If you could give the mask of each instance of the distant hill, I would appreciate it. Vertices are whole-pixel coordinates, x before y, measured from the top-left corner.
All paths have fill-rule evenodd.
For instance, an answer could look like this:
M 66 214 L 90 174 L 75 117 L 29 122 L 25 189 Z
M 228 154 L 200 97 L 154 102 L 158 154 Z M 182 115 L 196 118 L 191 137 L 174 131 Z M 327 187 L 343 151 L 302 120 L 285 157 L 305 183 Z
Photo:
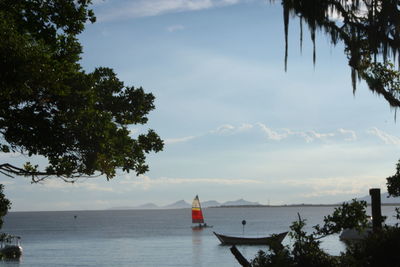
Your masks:
M 161 208 L 153 203 L 147 203 L 136 207 L 133 208 L 135 209 L 157 209 Z
M 385 193 L 381 193 L 381 203 L 384 204 L 400 204 L 400 197 L 389 197 L 388 193 L 386 191 Z M 360 201 L 362 200 L 367 202 L 367 204 L 371 204 L 371 197 L 369 195 L 359 198 L 356 199 Z
M 115 207 L 109 209 L 116 210 L 121 210 L 144 209 L 174 209 L 191 208 L 191 204 L 187 202 L 184 200 L 180 200 L 178 201 L 168 205 L 163 206 L 159 206 L 153 203 L 147 203 L 142 205 L 130 207 Z M 232 201 L 228 201 L 223 203 L 213 200 L 202 202 L 201 203 L 202 208 L 214 207 L 218 207 L 223 206 L 221 207 L 234 206 L 260 206 L 262 205 L 257 202 L 253 202 L 247 201 L 243 199 L 238 199 L 240 200 Z
M 243 199 L 238 199 L 240 200 L 232 201 L 228 201 L 221 204 L 221 206 L 256 206 L 261 205 L 261 204 L 257 202 L 253 202 L 247 201 Z
M 187 208 L 191 208 L 191 204 L 190 204 L 187 202 L 183 200 L 180 200 L 176 202 L 169 205 L 164 206 L 161 208 L 166 209 L 174 209 Z
M 125 210 L 138 209 L 135 207 L 121 206 L 117 207 L 112 207 L 108 209 L 110 210 Z
M 206 201 L 201 203 L 201 205 L 203 208 L 212 207 L 220 206 L 222 204 L 217 201 L 213 200 L 210 201 Z

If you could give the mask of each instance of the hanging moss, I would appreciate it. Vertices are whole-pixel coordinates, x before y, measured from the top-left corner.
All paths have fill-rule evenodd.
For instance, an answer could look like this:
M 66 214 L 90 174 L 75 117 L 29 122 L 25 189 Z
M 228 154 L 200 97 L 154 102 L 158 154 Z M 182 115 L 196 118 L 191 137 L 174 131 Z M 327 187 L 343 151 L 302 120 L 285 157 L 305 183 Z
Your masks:
M 351 76 L 353 91 L 355 93 L 357 84 L 361 80 L 365 80 L 372 91 L 383 96 L 393 108 L 400 107 L 399 87 L 397 82 L 387 80 L 388 75 L 395 80 L 399 80 L 398 76 L 393 75 L 395 66 L 387 63 L 397 62 L 397 69 L 400 65 L 400 60 L 398 56 L 400 51 L 400 13 L 398 0 L 355 0 L 351 1 L 345 0 L 282 0 L 284 18 L 285 52 L 284 64 L 286 72 L 288 57 L 288 36 L 290 17 L 300 19 L 300 50 L 302 50 L 303 34 L 303 21 L 307 25 L 310 32 L 310 38 L 313 44 L 313 63 L 316 64 L 316 45 L 315 41 L 318 30 L 330 38 L 330 42 L 334 45 L 344 43 L 344 51 L 348 59 L 348 63 L 351 69 Z M 380 72 L 374 72 L 377 68 Z

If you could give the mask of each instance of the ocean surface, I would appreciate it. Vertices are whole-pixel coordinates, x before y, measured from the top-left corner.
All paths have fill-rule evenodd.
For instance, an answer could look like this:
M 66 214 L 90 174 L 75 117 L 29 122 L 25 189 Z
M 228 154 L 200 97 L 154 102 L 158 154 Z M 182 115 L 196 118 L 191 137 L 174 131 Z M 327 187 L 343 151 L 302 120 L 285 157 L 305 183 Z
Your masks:
M 239 266 L 230 251 L 228 246 L 222 246 L 214 235 L 213 231 L 230 235 L 243 236 L 242 220 L 246 220 L 244 235 L 249 236 L 263 236 L 288 231 L 290 224 L 298 218 L 298 213 L 307 220 L 307 229 L 318 223 L 322 223 L 323 217 L 333 211 L 334 207 L 265 207 L 261 208 L 211 208 L 203 209 L 206 222 L 214 227 L 196 231 L 191 229 L 191 209 L 161 210 L 115 210 L 93 211 L 25 212 L 11 212 L 5 218 L 5 222 L 2 231 L 21 236 L 24 251 L 23 256 L 19 261 L 0 261 L 0 266 L 34 266 L 42 267 L 65 266 L 140 266 L 146 267 L 161 266 L 215 266 L 222 267 Z M 332 236 L 323 240 L 323 249 L 332 254 L 339 254 L 344 248 L 344 244 L 339 241 L 338 236 Z M 267 248 L 264 246 L 237 246 L 247 259 L 253 259 L 258 250 Z M 384 206 L 382 213 L 388 217 L 387 222 L 395 222 L 394 216 L 394 206 Z M 287 237 L 283 243 L 290 244 L 291 240 Z

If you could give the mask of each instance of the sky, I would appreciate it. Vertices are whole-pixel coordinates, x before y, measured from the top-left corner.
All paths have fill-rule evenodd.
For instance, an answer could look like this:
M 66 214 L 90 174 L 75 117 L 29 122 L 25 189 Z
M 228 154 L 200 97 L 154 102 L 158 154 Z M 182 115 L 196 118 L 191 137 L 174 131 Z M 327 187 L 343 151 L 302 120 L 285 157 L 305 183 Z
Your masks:
M 333 47 L 321 32 L 317 38 L 317 61 L 314 67 L 312 60 L 312 44 L 305 29 L 302 53 L 299 47 L 299 22 L 295 19 L 290 23 L 288 71 L 284 71 L 284 37 L 283 12 L 279 1 L 273 4 L 265 0 L 96 0 L 93 5 L 98 22 L 88 25 L 79 38 L 84 48 L 81 63 L 85 71 L 90 72 L 101 66 L 111 67 L 127 86 L 141 87 L 155 96 L 156 109 L 150 113 L 148 123 L 143 126 L 134 125 L 130 127 L 133 136 L 153 128 L 165 142 L 164 152 L 148 155 L 150 171 L 140 176 L 119 172 L 115 178 L 109 181 L 104 177 L 93 179 L 83 179 L 74 184 L 67 184 L 58 179 L 50 179 L 40 184 L 31 184 L 29 179 L 21 177 L 10 178 L 0 175 L 1 182 L 5 185 L 5 193 L 12 203 L 12 211 L 67 210 L 86 210 L 136 206 L 151 202 L 161 206 L 183 199 L 190 203 L 197 193 L 201 201 L 214 200 L 221 202 L 240 199 L 273 205 L 299 203 L 336 203 L 367 195 L 369 188 L 378 187 L 385 191 L 386 178 L 394 174 L 399 155 L 400 141 L 399 123 L 395 122 L 395 114 L 383 98 L 372 93 L 362 81 L 353 95 L 349 67 L 341 45 Z M 15 163 L 44 161 L 39 158 L 31 159 L 21 155 L 0 154 L 0 160 Z

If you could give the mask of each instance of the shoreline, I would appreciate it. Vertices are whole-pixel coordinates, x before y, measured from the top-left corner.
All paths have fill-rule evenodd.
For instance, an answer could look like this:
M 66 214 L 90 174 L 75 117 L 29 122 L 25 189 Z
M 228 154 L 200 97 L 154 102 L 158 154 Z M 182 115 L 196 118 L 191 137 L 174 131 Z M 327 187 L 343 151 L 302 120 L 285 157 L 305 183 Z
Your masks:
M 209 208 L 262 208 L 269 207 L 273 208 L 296 207 L 337 207 L 342 205 L 342 203 L 339 203 L 335 204 L 292 204 L 272 205 L 242 205 L 218 206 L 206 207 Z M 381 203 L 381 206 L 400 206 L 400 203 Z M 371 204 L 367 202 L 367 206 L 371 206 Z

